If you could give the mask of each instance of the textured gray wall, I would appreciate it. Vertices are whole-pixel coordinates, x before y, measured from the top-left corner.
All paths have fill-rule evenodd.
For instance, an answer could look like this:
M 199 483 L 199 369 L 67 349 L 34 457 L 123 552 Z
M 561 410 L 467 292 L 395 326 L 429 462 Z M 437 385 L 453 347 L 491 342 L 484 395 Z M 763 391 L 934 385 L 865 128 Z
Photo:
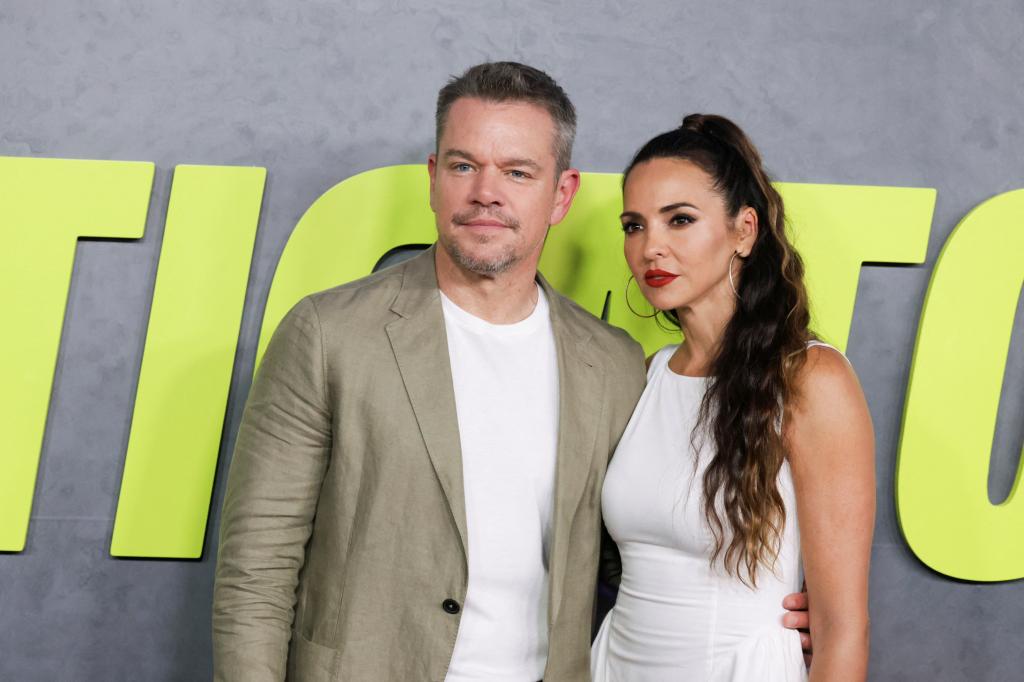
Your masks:
M 779 180 L 934 187 L 940 190 L 925 267 L 867 267 L 861 278 L 849 350 L 867 392 L 878 435 L 879 513 L 872 573 L 872 680 L 1019 680 L 1024 666 L 1024 583 L 972 584 L 941 577 L 919 563 L 903 543 L 896 522 L 892 491 L 896 444 L 916 326 L 932 264 L 954 225 L 981 200 L 1024 185 L 1023 5 L 1017 0 L 962 5 L 918 0 L 897 3 L 709 2 L 542 1 L 324 2 L 47 2 L 4 0 L 0 5 L 0 155 L 156 161 L 158 168 L 146 236 L 139 242 L 84 241 L 79 244 L 27 547 L 23 553 L 0 555 L 0 680 L 202 680 L 210 675 L 209 616 L 217 520 L 213 513 L 201 561 L 118 560 L 108 550 L 172 169 L 178 163 L 266 165 L 269 173 L 213 505 L 218 510 L 227 460 L 248 384 L 262 308 L 274 267 L 293 225 L 317 196 L 337 182 L 367 168 L 423 161 L 432 144 L 432 105 L 446 76 L 484 59 L 513 58 L 546 68 L 564 85 L 580 109 L 581 125 L 575 163 L 586 171 L 619 171 L 637 145 L 691 111 L 725 112 L 750 131 Z M 1022 313 L 1017 321 L 993 458 L 992 498 L 1005 496 L 1021 449 L 1024 364 Z

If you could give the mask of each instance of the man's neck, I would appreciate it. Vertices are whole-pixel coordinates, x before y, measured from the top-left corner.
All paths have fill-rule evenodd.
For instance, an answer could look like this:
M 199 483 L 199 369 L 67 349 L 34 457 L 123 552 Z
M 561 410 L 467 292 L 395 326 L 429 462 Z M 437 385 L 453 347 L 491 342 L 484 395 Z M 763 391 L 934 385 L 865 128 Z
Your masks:
M 504 273 L 492 277 L 466 271 L 452 262 L 439 246 L 435 254 L 435 262 L 439 289 L 462 310 L 493 324 L 512 324 L 527 318 L 534 310 L 538 297 L 535 266 L 515 267 Z

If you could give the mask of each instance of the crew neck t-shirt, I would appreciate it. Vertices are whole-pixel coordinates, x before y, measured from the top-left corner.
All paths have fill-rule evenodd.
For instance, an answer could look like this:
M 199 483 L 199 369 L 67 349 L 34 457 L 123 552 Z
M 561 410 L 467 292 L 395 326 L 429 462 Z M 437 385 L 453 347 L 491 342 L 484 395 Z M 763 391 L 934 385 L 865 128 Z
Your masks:
M 557 358 L 547 299 L 539 285 L 537 305 L 527 318 L 512 324 L 492 324 L 463 310 L 441 293 L 460 435 L 468 542 L 468 589 L 446 682 L 534 682 L 543 676 L 548 646 L 549 552 L 552 528 L 558 420 L 558 381 Z

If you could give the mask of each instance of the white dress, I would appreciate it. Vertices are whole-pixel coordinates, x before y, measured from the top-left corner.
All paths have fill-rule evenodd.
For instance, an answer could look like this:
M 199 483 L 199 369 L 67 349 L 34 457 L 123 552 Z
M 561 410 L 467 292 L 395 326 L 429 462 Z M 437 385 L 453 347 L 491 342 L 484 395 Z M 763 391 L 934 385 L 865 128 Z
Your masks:
M 718 565 L 709 564 L 713 540 L 703 509 L 703 478 L 712 445 L 703 445 L 697 455 L 692 452 L 690 436 L 705 389 L 705 378 L 677 375 L 666 366 L 677 346 L 668 346 L 655 354 L 648 372 L 648 383 L 608 468 L 602 495 L 604 522 L 618 546 L 622 561 L 621 582 L 616 603 L 605 619 L 593 644 L 591 663 L 593 682 L 718 681 L 800 682 L 807 679 L 798 632 L 782 627 L 783 597 L 799 590 L 801 583 L 800 547 L 794 490 L 788 461 L 782 467 L 777 481 L 788 513 L 775 572 L 762 568 L 754 590 Z

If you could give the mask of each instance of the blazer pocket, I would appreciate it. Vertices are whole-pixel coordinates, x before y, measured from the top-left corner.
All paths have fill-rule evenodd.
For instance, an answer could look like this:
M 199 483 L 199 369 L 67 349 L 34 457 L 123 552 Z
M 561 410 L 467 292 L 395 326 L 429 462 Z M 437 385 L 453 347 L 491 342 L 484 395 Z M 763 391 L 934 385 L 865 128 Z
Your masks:
M 335 682 L 335 674 L 338 667 L 338 660 L 340 652 L 332 648 L 309 641 L 297 631 L 293 630 L 288 660 L 288 671 L 287 680 L 294 682 Z

